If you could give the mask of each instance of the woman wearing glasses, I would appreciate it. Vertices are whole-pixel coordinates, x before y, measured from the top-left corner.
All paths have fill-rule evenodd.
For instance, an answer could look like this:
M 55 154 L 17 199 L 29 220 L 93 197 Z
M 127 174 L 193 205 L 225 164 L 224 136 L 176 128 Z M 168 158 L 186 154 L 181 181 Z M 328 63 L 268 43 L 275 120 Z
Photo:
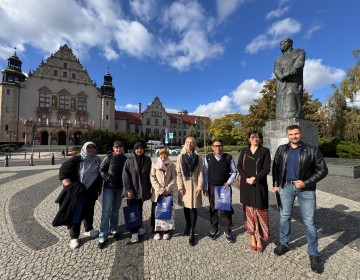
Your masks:
M 249 141 L 249 146 L 241 150 L 237 167 L 240 177 L 240 201 L 243 205 L 244 215 L 244 225 L 250 236 L 250 244 L 251 250 L 261 252 L 263 251 L 262 241 L 267 241 L 269 236 L 268 202 L 268 194 L 267 175 L 270 170 L 271 159 L 269 149 L 262 146 L 261 143 L 263 138 L 261 133 L 258 131 L 252 131 L 248 133 Z

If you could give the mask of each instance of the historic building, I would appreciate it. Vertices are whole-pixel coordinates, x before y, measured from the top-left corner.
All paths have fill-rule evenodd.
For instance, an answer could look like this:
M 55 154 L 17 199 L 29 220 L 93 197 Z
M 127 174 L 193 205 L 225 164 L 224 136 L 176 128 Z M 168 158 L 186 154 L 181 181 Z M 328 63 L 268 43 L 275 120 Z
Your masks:
M 36 70 L 29 72 L 27 77 L 22 71 L 22 62 L 15 53 L 8 58 L 8 64 L 6 69 L 2 71 L 2 80 L 0 84 L 0 142 L 21 142 L 38 145 L 75 145 L 79 144 L 80 135 L 90 129 L 100 129 L 110 131 L 131 131 L 152 139 L 164 139 L 166 130 L 174 136 L 168 141 L 179 144 L 183 142 L 186 131 L 190 126 L 194 126 L 197 132 L 197 136 L 201 136 L 201 121 L 210 121 L 209 118 L 187 115 L 187 111 L 182 111 L 177 114 L 167 113 L 158 97 L 142 112 L 140 102 L 138 112 L 115 111 L 115 89 L 112 84 L 112 77 L 109 71 L 105 74 L 103 84 L 100 88 L 92 81 L 86 70 L 67 45 L 62 45 L 60 49 L 40 64 Z

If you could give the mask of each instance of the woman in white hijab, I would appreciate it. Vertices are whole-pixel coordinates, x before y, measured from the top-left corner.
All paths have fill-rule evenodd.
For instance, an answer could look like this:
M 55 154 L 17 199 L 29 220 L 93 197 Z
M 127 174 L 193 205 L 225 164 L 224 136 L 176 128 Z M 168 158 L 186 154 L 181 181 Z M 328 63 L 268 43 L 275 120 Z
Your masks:
M 79 247 L 79 239 L 81 221 L 84 220 L 85 236 L 95 237 L 98 235 L 98 231 L 93 229 L 93 220 L 95 203 L 101 192 L 102 184 L 102 179 L 99 171 L 101 160 L 99 156 L 97 156 L 97 148 L 94 142 L 86 142 L 82 148 L 79 156 L 72 157 L 63 163 L 59 172 L 59 178 L 65 188 L 71 187 L 71 184 L 80 183 L 86 188 L 85 194 L 79 199 L 77 199 L 78 213 L 79 218 L 73 220 L 72 224 L 68 226 L 70 233 L 71 240 L 70 243 L 70 247 L 74 249 Z

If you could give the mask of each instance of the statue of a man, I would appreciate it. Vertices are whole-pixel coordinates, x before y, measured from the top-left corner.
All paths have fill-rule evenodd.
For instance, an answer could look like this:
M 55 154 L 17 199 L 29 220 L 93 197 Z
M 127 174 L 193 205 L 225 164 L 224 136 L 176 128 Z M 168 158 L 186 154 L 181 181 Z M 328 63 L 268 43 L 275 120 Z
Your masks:
M 303 70 L 305 63 L 305 51 L 301 49 L 292 49 L 293 42 L 289 37 L 280 42 L 280 48 L 283 55 L 276 59 L 274 67 L 274 72 L 276 79 L 276 119 L 294 118 L 304 118 L 303 109 Z

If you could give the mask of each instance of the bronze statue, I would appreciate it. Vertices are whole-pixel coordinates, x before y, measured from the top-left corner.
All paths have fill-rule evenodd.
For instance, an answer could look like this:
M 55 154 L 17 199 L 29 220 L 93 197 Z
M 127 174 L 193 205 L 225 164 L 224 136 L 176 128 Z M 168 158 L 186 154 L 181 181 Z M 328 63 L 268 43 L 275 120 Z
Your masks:
M 280 48 L 283 55 L 276 59 L 274 67 L 274 72 L 276 79 L 276 119 L 294 118 L 304 118 L 303 111 L 303 70 L 305 62 L 305 51 L 301 49 L 292 49 L 293 42 L 289 37 L 280 42 Z

